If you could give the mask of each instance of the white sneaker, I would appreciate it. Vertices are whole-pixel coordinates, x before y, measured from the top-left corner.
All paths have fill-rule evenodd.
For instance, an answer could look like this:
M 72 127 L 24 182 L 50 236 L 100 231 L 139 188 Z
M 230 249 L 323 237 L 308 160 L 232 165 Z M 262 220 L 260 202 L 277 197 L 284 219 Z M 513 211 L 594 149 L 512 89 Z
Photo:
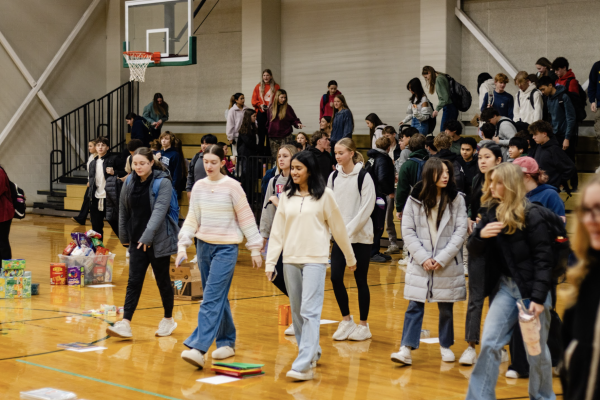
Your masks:
M 112 326 L 107 327 L 106 332 L 109 336 L 113 337 L 124 338 L 132 338 L 132 333 L 130 325 L 128 322 L 122 320 L 118 321 Z
M 195 255 L 193 259 L 190 261 L 193 263 L 197 263 L 197 255 Z
M 297 380 L 301 381 L 312 380 L 314 377 L 313 371 L 314 370 L 310 369 L 308 371 L 304 372 L 300 372 L 293 370 L 288 371 L 286 374 L 287 377 Z
M 398 261 L 398 265 L 403 266 L 407 266 L 408 262 L 408 258 L 404 257 L 406 258 L 403 258 Z
M 181 358 L 192 365 L 193 365 L 199 368 L 199 369 L 203 369 L 205 363 L 205 359 L 204 356 L 199 350 L 195 349 L 192 349 L 188 350 L 184 350 L 181 354 Z
M 339 325 L 337 330 L 336 331 L 333 335 L 333 339 L 338 341 L 343 340 L 347 340 L 351 333 L 356 329 L 356 325 L 353 320 L 353 316 L 350 316 L 350 321 L 346 321 L 342 320 Z
M 455 360 L 455 356 L 451 349 L 449 348 L 440 347 L 442 359 L 442 361 L 447 362 L 454 362 Z
M 211 355 L 213 359 L 219 360 L 224 359 L 235 356 L 235 350 L 229 346 L 225 346 L 219 348 L 214 351 L 213 351 Z
M 515 379 L 516 379 L 520 378 L 520 374 L 517 372 L 513 370 L 507 370 L 506 374 L 505 375 L 506 378 Z
M 285 331 L 284 334 L 288 336 L 292 336 L 296 334 L 295 333 L 294 328 L 292 323 Z
M 164 318 L 160 321 L 158 329 L 155 333 L 155 336 L 157 336 L 161 337 L 170 336 L 175 329 L 176 329 L 177 325 L 173 318 L 167 319 L 168 318 Z
M 397 245 L 393 244 L 390 244 L 384 253 L 389 255 L 392 254 L 398 254 L 400 253 L 400 249 Z
M 130 253 L 128 248 L 126 251 L 126 258 L 129 258 L 130 257 Z
M 411 350 L 410 348 L 406 346 L 402 346 L 399 352 L 391 354 L 391 360 L 394 362 L 403 364 L 408 365 L 412 365 Z
M 459 360 L 460 365 L 473 365 L 476 363 L 477 359 L 477 354 L 475 348 L 468 346 L 466 350 L 464 351 Z
M 372 335 L 369 328 L 368 323 L 366 326 L 362 325 L 358 324 L 360 325 L 357 325 L 353 332 L 348 336 L 348 339 L 352 341 L 363 341 L 372 338 Z
M 508 352 L 504 349 L 502 349 L 501 352 L 501 363 L 504 363 L 509 361 L 509 359 Z

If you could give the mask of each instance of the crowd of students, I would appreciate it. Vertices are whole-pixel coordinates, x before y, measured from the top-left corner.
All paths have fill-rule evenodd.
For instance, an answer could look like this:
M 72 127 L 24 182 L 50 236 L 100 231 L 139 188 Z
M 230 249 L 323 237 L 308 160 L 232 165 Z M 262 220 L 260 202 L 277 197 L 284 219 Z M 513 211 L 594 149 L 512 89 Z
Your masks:
M 372 113 L 365 118 L 372 144 L 366 162 L 352 139 L 355 119 L 335 81 L 330 81 L 320 103 L 320 130 L 309 136 L 301 131 L 294 138 L 292 129 L 304 127 L 268 69 L 252 94 L 252 107 L 246 107 L 243 93 L 233 94 L 227 114 L 227 144 L 210 134 L 202 137 L 201 151 L 187 164 L 177 138 L 169 131 L 158 134 L 159 149 L 150 141 L 168 117 L 168 107 L 158 93 L 142 119 L 129 113 L 127 122 L 141 133 L 128 142 L 128 159 L 108 152 L 109 144 L 102 136 L 90 144 L 88 195 L 93 230 L 101 233 L 106 218 L 123 245 L 128 246 L 131 259 L 124 319 L 107 330 L 111 336 L 132 337 L 130 323 L 140 295 L 146 268 L 153 267 L 165 311 L 156 336 L 169 336 L 178 325 L 172 320 L 173 296 L 168 276 L 169 256 L 177 254 L 177 265 L 187 258 L 186 249 L 194 242 L 205 294 L 195 330 L 185 342 L 182 359 L 202 369 L 208 349 L 216 339 L 213 360 L 235 356 L 236 330 L 227 298 L 237 260 L 239 244 L 245 239 L 255 268 L 262 265 L 261 251 L 266 253 L 266 278 L 290 299 L 293 323 L 284 333 L 296 336 L 299 352 L 287 376 L 297 380 L 311 380 L 322 353 L 319 344 L 319 326 L 327 267 L 331 265 L 331 280 L 342 320 L 331 339 L 362 341 L 373 337 L 368 322 L 370 303 L 368 276 L 370 262 L 386 262 L 401 251 L 393 217 L 400 219 L 404 249 L 398 265 L 406 270 L 404 296 L 408 300 L 399 352 L 390 354 L 393 362 L 412 365 L 412 351 L 419 348 L 425 303 L 438 302 L 441 361 L 455 362 L 453 303 L 468 300 L 464 336 L 468 345 L 458 363 L 475 366 L 469 384 L 467 399 L 494 398 L 499 364 L 509 360 L 504 347 L 510 343 L 511 363 L 506 377 L 528 377 L 531 398 L 553 399 L 552 374 L 559 372 L 558 362 L 561 358 L 565 398 L 575 398 L 588 388 L 598 366 L 597 326 L 586 318 L 598 314 L 600 297 L 588 291 L 595 282 L 600 239 L 599 179 L 595 178 L 583 191 L 575 254 L 580 261 L 568 274 L 577 289 L 571 296 L 574 306 L 566 313 L 582 330 L 563 325 L 566 354 L 549 340 L 555 313 L 557 278 L 551 222 L 556 218 L 564 231 L 565 209 L 558 192 L 578 190 L 577 173 L 573 160 L 577 137 L 580 88 L 565 58 L 559 57 L 552 63 L 539 59 L 538 76 L 521 71 L 513 80 L 519 90 L 516 101 L 505 90 L 508 76 L 481 74 L 478 80 L 480 118 L 476 123 L 481 140 L 462 136 L 464 128 L 450 94 L 449 77 L 427 65 L 421 70 L 427 88 L 416 77 L 407 84 L 411 102 L 397 130 Z M 276 160 L 276 173 L 268 183 L 258 227 L 244 191 L 252 190 L 243 177 L 252 167 L 247 157 L 271 154 Z M 541 353 L 532 357 L 524 348 L 518 325 L 517 300 L 523 300 L 529 312 L 539 318 Z M 170 204 L 185 189 L 191 203 L 181 230 L 170 213 Z M 358 323 L 354 320 L 343 280 L 346 269 L 353 271 L 358 290 Z M 234 177 L 227 153 L 228 144 L 242 166 Z M 484 298 L 490 298 L 490 308 L 480 334 Z M 381 254 L 380 239 L 387 226 L 389 247 Z M 425 92 L 438 94 L 439 103 L 434 109 Z M 442 111 L 441 132 L 433 135 L 438 112 Z M 573 356 L 592 365 L 574 366 L 568 359 Z

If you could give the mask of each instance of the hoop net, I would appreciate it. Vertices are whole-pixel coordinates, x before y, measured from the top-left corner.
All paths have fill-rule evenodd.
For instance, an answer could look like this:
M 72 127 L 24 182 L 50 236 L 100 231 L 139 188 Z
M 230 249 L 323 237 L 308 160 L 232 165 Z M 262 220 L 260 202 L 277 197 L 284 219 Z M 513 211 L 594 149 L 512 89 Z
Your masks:
M 145 72 L 150 62 L 154 62 L 156 63 L 160 62 L 160 53 L 141 52 L 135 51 L 128 52 L 124 52 L 123 54 L 126 61 L 129 67 L 130 71 L 130 81 L 145 82 Z

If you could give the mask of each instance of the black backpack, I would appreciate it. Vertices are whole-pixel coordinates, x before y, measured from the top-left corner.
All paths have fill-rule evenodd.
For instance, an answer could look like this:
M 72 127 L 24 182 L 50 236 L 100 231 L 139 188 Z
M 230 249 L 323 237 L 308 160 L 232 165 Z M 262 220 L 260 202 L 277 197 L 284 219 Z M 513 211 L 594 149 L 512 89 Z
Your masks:
M 429 116 L 431 117 L 427 120 L 428 124 L 428 134 L 430 134 L 434 133 L 437 123 L 437 117 L 433 117 Z M 429 100 L 428 98 L 427 101 L 428 102 L 430 107 L 433 109 L 432 104 Z
M 13 218 L 17 219 L 21 219 L 25 218 L 26 214 L 26 206 L 25 199 L 26 199 L 24 191 L 8 178 L 5 170 L 3 169 L 7 177 L 9 184 L 13 206 L 15 211 Z
M 470 93 L 466 87 L 455 80 L 450 76 L 446 74 L 449 84 L 450 90 L 450 94 L 452 102 L 457 108 L 460 112 L 466 112 L 470 108 L 472 101 L 472 97 Z
M 568 95 L 574 107 L 576 115 L 576 122 L 582 122 L 586 118 L 587 114 L 585 110 L 587 103 L 587 97 L 586 93 L 583 89 L 579 83 L 578 86 L 578 93 L 576 93 L 569 91 L 569 87 L 571 82 L 575 78 L 569 78 L 566 82 L 564 95 Z
M 547 226 L 551 239 L 551 246 L 554 257 L 553 257 L 556 262 L 553 266 L 552 275 L 552 279 L 556 281 L 560 280 L 564 275 L 567 269 L 568 263 L 568 257 L 571 252 L 570 243 L 567 233 L 564 221 L 557 215 L 549 209 L 544 207 L 539 202 L 531 203 L 531 208 L 535 208 L 541 215 Z

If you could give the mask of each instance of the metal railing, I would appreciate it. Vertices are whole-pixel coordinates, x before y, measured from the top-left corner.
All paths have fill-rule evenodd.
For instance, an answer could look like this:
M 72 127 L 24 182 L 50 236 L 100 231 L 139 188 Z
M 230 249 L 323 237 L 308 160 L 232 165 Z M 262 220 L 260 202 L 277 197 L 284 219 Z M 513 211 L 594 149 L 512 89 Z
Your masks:
M 125 144 L 128 127 L 125 120 L 126 113 L 133 112 L 139 115 L 139 82 L 127 82 L 97 100 L 93 100 L 51 122 L 52 134 L 52 149 L 50 155 L 50 194 L 54 195 L 54 184 L 74 178 L 85 176 L 89 155 L 87 146 L 89 141 L 99 136 L 106 136 L 111 146 L 110 151 L 122 151 Z

